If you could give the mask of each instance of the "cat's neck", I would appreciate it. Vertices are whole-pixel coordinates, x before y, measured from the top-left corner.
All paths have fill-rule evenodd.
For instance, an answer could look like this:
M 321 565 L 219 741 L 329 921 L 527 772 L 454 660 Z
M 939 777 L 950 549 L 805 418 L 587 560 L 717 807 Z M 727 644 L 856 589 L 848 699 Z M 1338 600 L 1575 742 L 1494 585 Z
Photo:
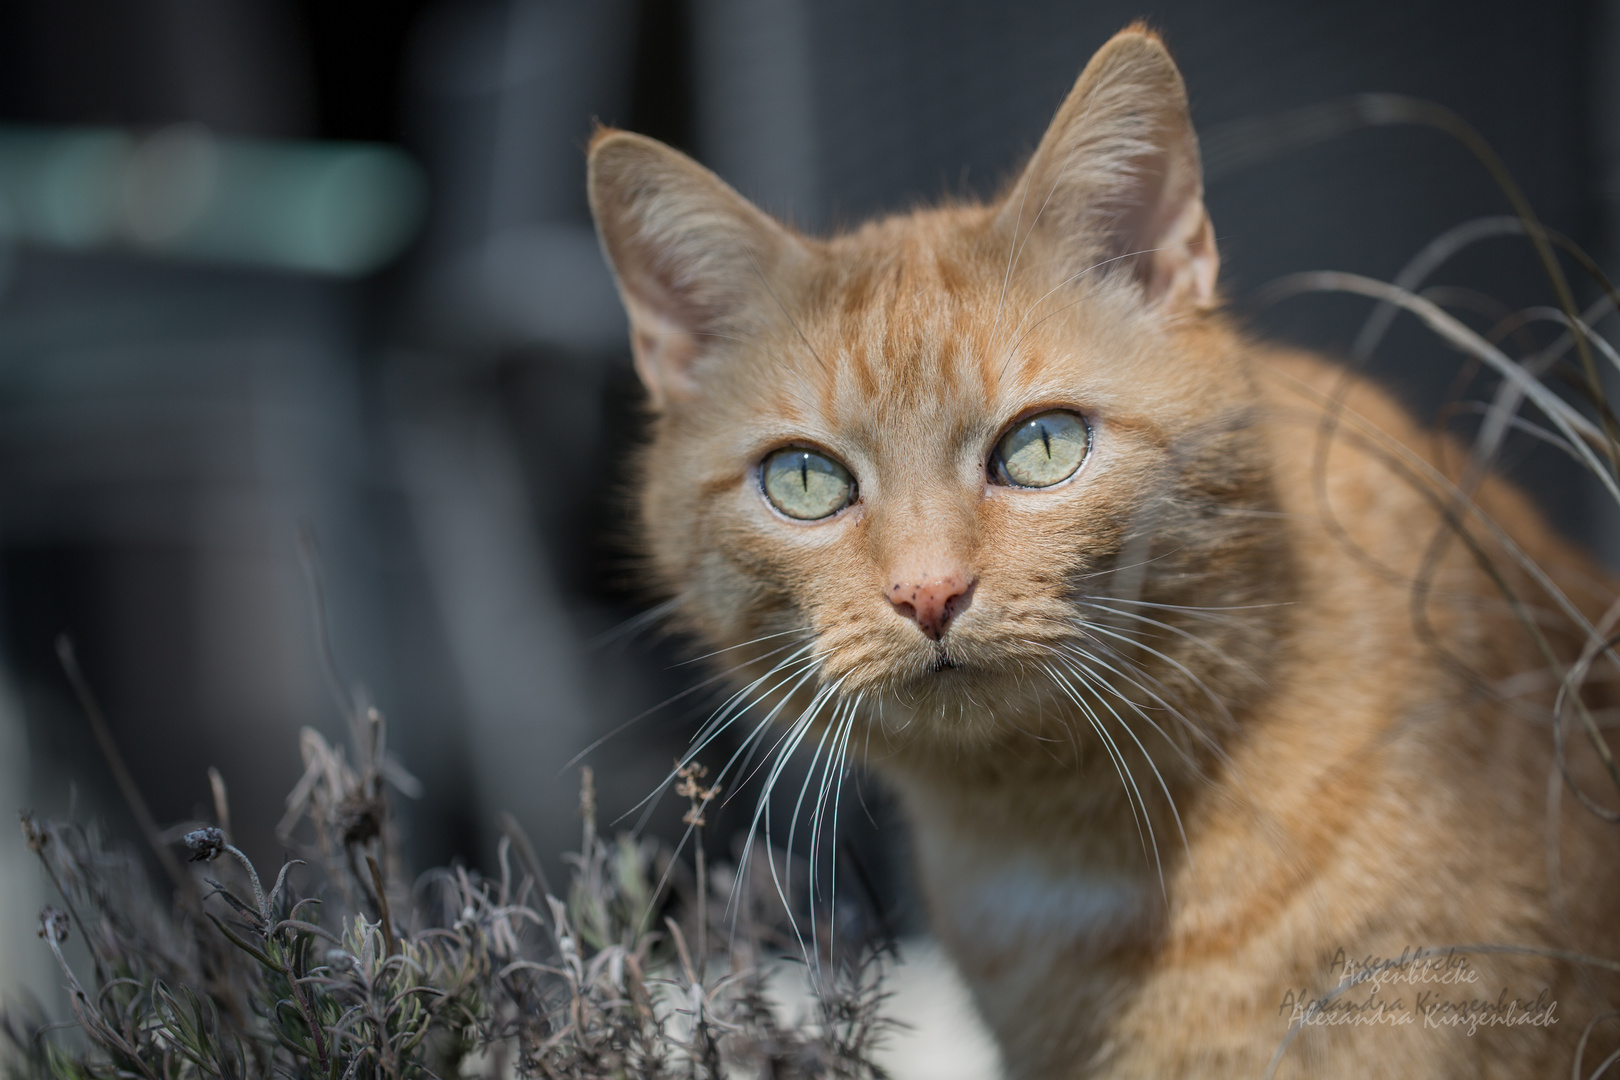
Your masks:
M 1070 1025 L 1101 1028 L 1111 1010 L 1107 991 L 1140 967 L 1161 941 L 1182 857 L 1180 831 L 1173 817 L 1157 812 L 1149 820 L 1110 793 L 1120 789 L 1120 778 L 1106 765 L 1046 769 L 1033 759 L 1016 764 L 1003 759 L 994 779 L 973 768 L 885 769 L 909 812 L 915 868 L 929 903 L 932 926 L 972 985 L 981 1011 L 1002 1036 L 1026 1029 L 1030 1016 L 1041 1014 L 1049 986 L 1060 984 L 1077 997 L 1064 1012 Z M 1177 782 L 1172 791 L 1190 792 L 1190 785 Z M 1157 847 L 1162 865 L 1147 853 Z M 1164 806 L 1162 794 L 1149 805 Z

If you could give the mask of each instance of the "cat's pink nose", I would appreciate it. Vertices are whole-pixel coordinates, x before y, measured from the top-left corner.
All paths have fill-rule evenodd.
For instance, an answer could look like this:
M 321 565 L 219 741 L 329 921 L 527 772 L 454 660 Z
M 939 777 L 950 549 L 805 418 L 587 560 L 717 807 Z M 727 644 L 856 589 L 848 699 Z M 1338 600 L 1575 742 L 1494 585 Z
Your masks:
M 955 574 L 926 580 L 920 583 L 898 582 L 891 584 L 887 592 L 887 598 L 899 613 L 915 621 L 924 634 L 930 639 L 937 641 L 942 638 L 950 622 L 968 606 L 975 582 Z

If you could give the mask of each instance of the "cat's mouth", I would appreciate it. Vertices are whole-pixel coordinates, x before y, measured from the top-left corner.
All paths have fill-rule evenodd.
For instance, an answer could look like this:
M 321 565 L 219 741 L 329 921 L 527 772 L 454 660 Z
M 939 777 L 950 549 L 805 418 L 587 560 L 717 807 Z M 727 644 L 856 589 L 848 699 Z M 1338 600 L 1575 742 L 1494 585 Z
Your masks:
M 956 662 L 952 660 L 944 648 L 939 649 L 930 667 L 930 673 L 938 673 L 947 670 L 955 670 L 958 666 Z

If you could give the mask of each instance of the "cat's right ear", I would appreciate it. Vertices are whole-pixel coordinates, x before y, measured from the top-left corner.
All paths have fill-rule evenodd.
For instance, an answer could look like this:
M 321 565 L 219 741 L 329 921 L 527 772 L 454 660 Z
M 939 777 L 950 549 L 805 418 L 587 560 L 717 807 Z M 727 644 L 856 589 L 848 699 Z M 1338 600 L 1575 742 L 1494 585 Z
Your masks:
M 711 340 L 748 333 L 742 321 L 758 304 L 764 279 L 781 273 L 805 249 L 788 231 L 695 161 L 654 139 L 612 129 L 600 129 L 589 144 L 588 194 L 599 235 L 629 317 L 635 365 L 655 408 L 663 409 L 698 396 L 701 361 Z

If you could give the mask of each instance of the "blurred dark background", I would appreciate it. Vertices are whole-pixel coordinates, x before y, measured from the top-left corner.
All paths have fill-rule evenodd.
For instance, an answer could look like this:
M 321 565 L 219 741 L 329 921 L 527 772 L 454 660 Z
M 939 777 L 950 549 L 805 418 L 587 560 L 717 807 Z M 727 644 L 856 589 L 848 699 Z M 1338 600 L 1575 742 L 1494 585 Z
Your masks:
M 1508 206 L 1467 152 L 1429 128 L 1370 127 L 1273 155 L 1254 151 L 1251 121 L 1363 91 L 1395 91 L 1441 102 L 1472 122 L 1496 148 L 1546 222 L 1609 261 L 1620 184 L 1613 3 L 1404 0 L 1313 3 L 754 0 L 0 0 L 0 793 L 6 803 L 127 820 L 55 659 L 54 636 L 70 633 L 136 779 L 165 823 L 207 813 L 209 765 L 227 776 L 240 841 L 259 860 L 280 861 L 273 826 L 299 769 L 296 730 L 311 724 L 341 739 L 340 714 L 325 691 L 297 545 L 301 521 L 316 536 L 337 665 L 391 717 L 394 751 L 427 792 L 404 807 L 407 853 L 416 866 L 488 860 L 497 813 L 511 809 L 549 853 L 577 836 L 575 753 L 697 680 L 676 644 L 612 632 L 646 606 L 625 577 L 623 459 L 641 429 L 622 316 L 591 232 L 583 189 L 583 147 L 593 119 L 646 132 L 692 153 L 760 203 L 815 231 L 946 194 L 994 192 L 1032 147 L 1086 59 L 1114 30 L 1143 15 L 1161 29 L 1183 66 L 1212 166 L 1208 192 L 1233 303 L 1269 332 L 1344 353 L 1368 311 L 1365 301 L 1322 297 L 1258 309 L 1254 291 L 1281 273 L 1331 267 L 1389 279 L 1438 233 Z M 696 694 L 654 713 L 592 752 L 610 819 L 655 788 L 708 704 Z M 1504 238 L 1463 254 L 1439 275 L 1514 308 L 1549 296 L 1521 239 Z M 1458 358 L 1400 322 L 1371 364 L 1421 411 L 1433 414 L 1451 385 Z M 863 790 L 870 813 L 845 814 L 849 847 L 866 861 L 880 905 L 907 921 L 899 831 L 878 792 Z M 1595 543 L 1602 533 L 1588 493 L 1528 454 L 1521 473 L 1569 530 Z M 0 919 L 24 928 L 33 908 L 12 838 L 0 855 Z M 1470 322 L 1489 327 L 1496 315 L 1456 292 Z M 0 928 L 0 980 L 12 941 L 24 932 Z

